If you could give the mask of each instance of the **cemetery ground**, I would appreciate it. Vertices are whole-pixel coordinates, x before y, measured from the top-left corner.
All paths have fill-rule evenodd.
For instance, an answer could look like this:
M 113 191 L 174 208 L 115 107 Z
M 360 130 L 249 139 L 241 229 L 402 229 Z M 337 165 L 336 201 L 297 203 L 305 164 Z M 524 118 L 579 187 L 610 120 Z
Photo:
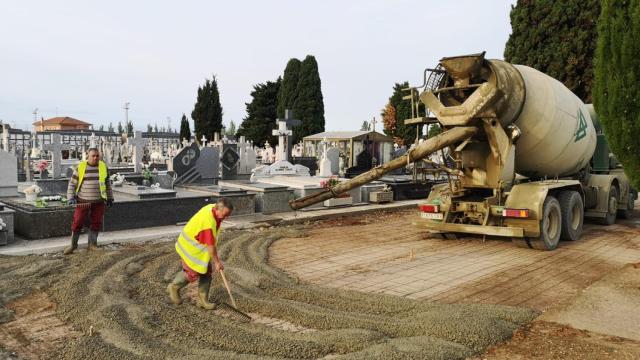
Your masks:
M 581 241 L 562 243 L 556 251 L 546 252 L 515 247 L 510 241 L 501 239 L 464 238 L 450 241 L 436 238 L 411 225 L 415 209 L 363 213 L 356 215 L 273 226 L 263 223 L 256 227 L 226 231 L 219 250 L 239 308 L 253 316 L 251 323 L 241 322 L 219 309 L 209 313 L 194 306 L 196 289 L 193 283 L 183 292 L 184 304 L 176 306 L 169 303 L 164 289 L 179 267 L 171 233 L 152 242 L 107 245 L 97 252 L 82 252 L 66 258 L 58 253 L 0 257 L 0 356 L 24 358 L 102 359 L 171 358 L 284 358 L 369 359 L 373 358 L 500 359 L 630 359 L 640 357 L 640 215 L 609 227 L 587 224 Z M 218 276 L 209 296 L 217 302 L 228 300 Z

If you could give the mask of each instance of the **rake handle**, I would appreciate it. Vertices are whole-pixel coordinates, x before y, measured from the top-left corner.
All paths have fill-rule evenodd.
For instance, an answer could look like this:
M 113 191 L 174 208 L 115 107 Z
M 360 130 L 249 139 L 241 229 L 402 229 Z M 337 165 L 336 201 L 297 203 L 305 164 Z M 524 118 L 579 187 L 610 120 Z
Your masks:
M 237 306 L 230 289 L 228 282 L 226 278 L 223 270 L 219 270 L 220 274 L 231 301 L 233 306 L 237 308 Z

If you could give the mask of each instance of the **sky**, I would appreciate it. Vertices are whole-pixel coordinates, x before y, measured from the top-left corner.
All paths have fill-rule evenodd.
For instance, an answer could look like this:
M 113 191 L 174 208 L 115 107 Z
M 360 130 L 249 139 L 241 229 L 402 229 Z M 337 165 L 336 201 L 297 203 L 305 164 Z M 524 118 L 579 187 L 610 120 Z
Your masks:
M 424 68 L 435 66 L 441 57 L 486 51 L 488 58 L 503 58 L 504 46 L 511 31 L 509 16 L 512 0 L 419 1 L 392 0 L 257 1 L 118 1 L 31 1 L 4 0 L 0 16 L 0 120 L 19 128 L 30 129 L 36 107 L 38 117 L 71 116 L 94 124 L 95 128 L 125 120 L 124 102 L 130 102 L 129 116 L 137 130 L 145 130 L 147 124 L 177 128 L 183 112 L 189 117 L 195 103 L 198 86 L 213 75 L 217 77 L 226 125 L 232 120 L 238 125 L 246 115 L 246 103 L 250 102 L 253 85 L 280 77 L 289 59 L 314 55 L 318 62 L 325 108 L 326 130 L 359 130 L 363 120 L 380 119 L 380 111 L 391 96 L 394 83 L 406 81 L 420 86 Z

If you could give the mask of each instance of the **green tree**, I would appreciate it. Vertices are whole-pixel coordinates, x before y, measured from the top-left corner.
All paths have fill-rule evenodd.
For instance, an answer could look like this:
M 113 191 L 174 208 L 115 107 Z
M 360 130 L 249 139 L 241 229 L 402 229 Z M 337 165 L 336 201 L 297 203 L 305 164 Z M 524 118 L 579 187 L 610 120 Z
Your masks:
M 325 128 L 324 108 L 323 97 L 321 89 L 321 82 L 317 63 L 315 57 L 308 55 L 303 61 L 301 65 L 299 79 L 297 89 L 297 97 L 294 103 L 293 110 L 293 114 L 295 118 L 302 120 L 302 124 L 293 130 L 293 142 L 297 143 L 304 137 L 313 134 L 323 132 Z
M 102 125 L 100 125 L 98 130 L 100 131 L 104 131 L 104 125 L 100 124 Z
M 183 113 L 180 126 L 180 142 L 184 139 L 190 140 L 191 138 L 191 134 L 190 125 L 188 120 L 185 114 Z
M 243 120 L 237 132 L 237 136 L 245 136 L 247 140 L 251 140 L 256 145 L 260 146 L 268 140 L 272 145 L 275 144 L 275 137 L 272 136 L 272 130 L 275 129 L 275 121 L 277 117 L 277 100 L 282 79 L 278 78 L 275 82 L 267 81 L 266 83 L 254 85 L 253 90 L 251 93 L 252 101 L 246 104 L 247 115 Z
M 597 21 L 600 10 L 600 0 L 570 0 L 564 1 L 542 0 L 518 0 L 516 6 L 512 6 L 511 17 L 512 32 L 505 46 L 504 59 L 512 63 L 526 65 L 541 71 L 562 82 L 580 98 L 586 103 L 590 103 L 594 78 L 593 69 L 593 60 L 595 51 L 597 34 Z
M 151 124 L 147 124 L 147 131 L 148 133 L 153 132 L 153 128 Z
M 157 133 L 159 132 L 159 129 L 157 124 L 154 124 L 153 131 Z
M 124 129 L 121 122 L 119 121 L 117 125 L 117 128 L 118 134 L 122 134 L 124 133 Z
M 640 56 L 640 0 L 617 1 L 611 0 L 603 0 L 602 9 L 598 22 L 598 38 L 595 62 L 595 83 L 593 95 L 595 108 L 601 120 L 605 134 L 612 151 L 623 165 L 635 188 L 640 188 L 640 121 Z
M 133 136 L 134 131 L 133 124 L 131 120 L 129 120 L 126 126 L 126 129 L 128 136 Z
M 429 127 L 427 134 L 427 138 L 431 138 L 440 134 L 443 130 L 440 124 L 431 124 Z
M 213 75 L 211 80 L 205 78 L 205 85 L 198 87 L 197 98 L 191 116 L 194 121 L 194 128 L 196 139 L 201 139 L 203 135 L 208 139 L 213 139 L 215 132 L 222 133 L 223 124 L 222 122 L 223 112 L 219 97 L 217 78 Z
M 401 98 L 409 93 L 402 90 L 409 87 L 408 81 L 403 83 L 396 83 L 393 88 L 393 93 L 388 102 L 381 112 L 383 123 L 384 133 L 392 137 L 400 145 L 409 145 L 415 142 L 416 134 L 416 126 L 406 126 L 403 121 L 412 117 L 410 101 L 404 100 Z M 423 106 L 419 110 L 423 112 Z
M 114 127 L 112 123 L 110 122 L 108 126 L 108 127 L 107 131 L 112 132 L 114 132 Z
M 361 126 L 360 131 L 367 131 L 371 130 L 371 126 L 368 121 L 365 120 Z
M 279 90 L 277 96 L 277 118 L 284 118 L 286 109 L 293 109 L 294 104 L 297 97 L 298 86 L 301 64 L 300 60 L 293 58 L 288 61 L 288 62 L 285 68 L 283 77 L 279 86 Z

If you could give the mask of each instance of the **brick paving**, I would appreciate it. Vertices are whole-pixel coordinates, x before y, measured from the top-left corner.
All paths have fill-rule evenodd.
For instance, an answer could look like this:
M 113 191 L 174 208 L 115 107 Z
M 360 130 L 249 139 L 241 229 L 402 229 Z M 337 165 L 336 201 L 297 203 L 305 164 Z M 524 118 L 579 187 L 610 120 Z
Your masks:
M 455 240 L 444 240 L 433 237 L 428 233 L 410 224 L 415 214 L 411 211 L 404 211 L 363 223 L 325 225 L 311 229 L 309 237 L 279 240 L 270 248 L 270 262 L 302 280 L 320 285 L 374 293 L 380 293 L 447 303 L 485 303 L 521 306 L 544 310 L 568 300 L 579 291 L 609 272 L 629 263 L 640 263 L 640 226 L 633 221 L 608 227 L 586 224 L 582 239 L 575 242 L 561 242 L 560 248 L 550 252 L 515 247 L 509 240 L 499 239 L 466 238 Z

